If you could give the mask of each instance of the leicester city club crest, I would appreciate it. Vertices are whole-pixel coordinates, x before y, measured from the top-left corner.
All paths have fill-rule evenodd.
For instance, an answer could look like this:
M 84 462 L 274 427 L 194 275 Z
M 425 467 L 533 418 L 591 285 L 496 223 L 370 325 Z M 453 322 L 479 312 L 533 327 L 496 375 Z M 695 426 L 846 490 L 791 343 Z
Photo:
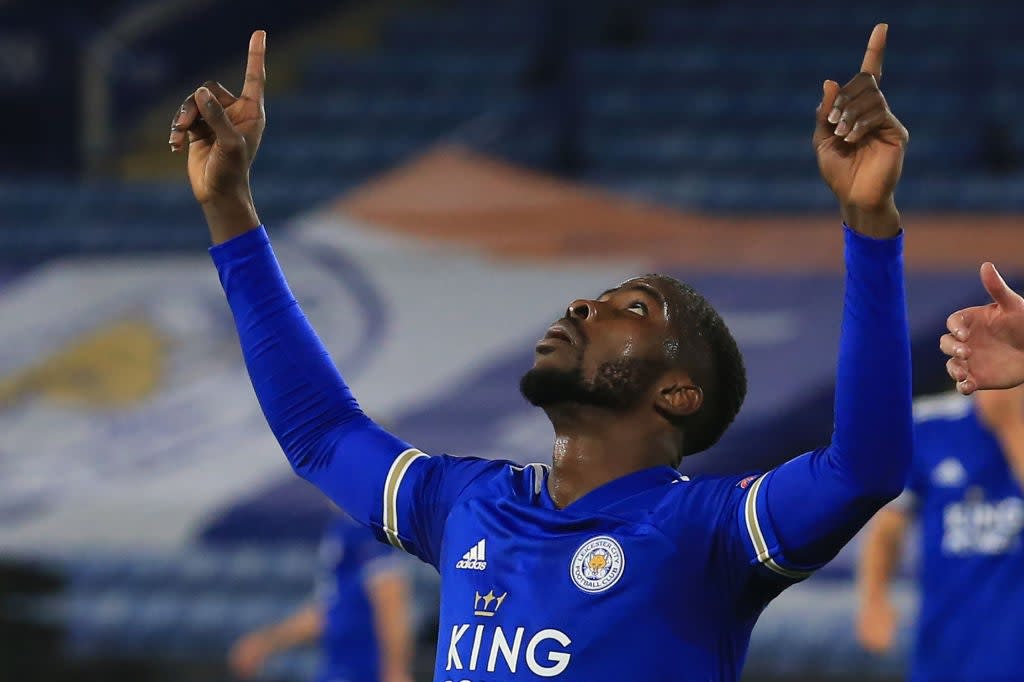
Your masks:
M 574 583 L 583 591 L 589 593 L 597 593 L 609 589 L 621 578 L 625 563 L 623 550 L 616 540 L 608 536 L 598 536 L 589 540 L 577 549 L 573 556 L 570 566 L 570 575 Z

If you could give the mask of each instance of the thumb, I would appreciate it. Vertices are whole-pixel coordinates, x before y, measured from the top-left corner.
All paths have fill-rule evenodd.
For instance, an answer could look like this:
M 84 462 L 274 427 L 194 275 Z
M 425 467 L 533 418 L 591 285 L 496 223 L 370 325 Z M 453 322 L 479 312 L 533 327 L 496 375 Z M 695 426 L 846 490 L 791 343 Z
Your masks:
M 981 267 L 980 272 L 981 280 L 985 288 L 995 303 L 1005 310 L 1017 310 L 1024 309 L 1024 300 L 1008 286 L 994 265 L 990 262 L 985 262 Z
M 823 94 L 822 99 L 816 111 L 816 125 L 813 140 L 816 148 L 824 141 L 833 134 L 835 126 L 828 122 L 828 117 L 840 89 L 839 83 L 831 80 L 826 80 L 823 84 Z
M 240 136 L 226 115 L 224 108 L 208 88 L 204 86 L 197 89 L 195 95 L 200 114 L 214 133 L 218 141 L 223 145 L 231 145 L 238 142 Z

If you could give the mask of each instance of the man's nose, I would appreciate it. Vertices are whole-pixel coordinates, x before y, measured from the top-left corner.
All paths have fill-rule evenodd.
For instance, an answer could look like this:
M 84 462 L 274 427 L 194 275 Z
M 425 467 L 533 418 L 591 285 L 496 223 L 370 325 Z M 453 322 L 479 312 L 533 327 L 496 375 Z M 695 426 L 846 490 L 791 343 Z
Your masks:
M 566 313 L 566 317 L 581 320 L 586 320 L 591 318 L 597 313 L 597 307 L 594 301 L 581 299 L 578 299 L 571 302 L 568 307 Z

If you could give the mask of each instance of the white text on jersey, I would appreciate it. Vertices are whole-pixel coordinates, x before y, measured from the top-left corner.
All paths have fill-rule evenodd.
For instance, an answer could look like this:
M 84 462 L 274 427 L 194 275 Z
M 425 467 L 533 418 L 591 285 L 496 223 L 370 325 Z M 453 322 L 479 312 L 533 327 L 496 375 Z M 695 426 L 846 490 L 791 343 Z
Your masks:
M 463 558 L 456 563 L 456 568 L 460 569 L 481 570 L 486 570 L 486 540 L 482 539 L 463 555 Z
M 534 674 L 541 677 L 555 677 L 564 672 L 570 663 L 571 653 L 564 649 L 571 644 L 571 638 L 560 630 L 548 628 L 538 631 L 527 639 L 524 648 L 525 627 L 517 627 L 507 634 L 502 627 L 489 627 L 482 625 L 461 624 L 452 626 L 447 655 L 445 671 L 471 671 L 484 670 L 494 673 L 500 666 L 514 675 L 521 662 Z M 467 635 L 472 628 L 473 633 L 471 644 Z

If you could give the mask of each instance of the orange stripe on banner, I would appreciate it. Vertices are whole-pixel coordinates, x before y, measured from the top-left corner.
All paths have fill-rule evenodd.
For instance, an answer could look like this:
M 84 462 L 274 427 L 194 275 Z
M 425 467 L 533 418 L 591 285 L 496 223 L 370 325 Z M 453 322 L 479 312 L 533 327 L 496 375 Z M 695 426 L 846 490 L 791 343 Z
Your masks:
M 452 147 L 440 147 L 344 196 L 335 208 L 355 218 L 406 235 L 482 250 L 494 258 L 521 260 L 643 260 L 653 264 L 686 266 L 703 271 L 745 271 L 784 272 L 837 271 L 843 262 L 837 215 L 778 217 L 703 215 L 632 201 L 601 190 L 559 180 Z M 983 260 L 994 260 L 1007 269 L 1024 268 L 1020 216 L 906 215 L 908 268 L 918 271 L 974 270 Z

